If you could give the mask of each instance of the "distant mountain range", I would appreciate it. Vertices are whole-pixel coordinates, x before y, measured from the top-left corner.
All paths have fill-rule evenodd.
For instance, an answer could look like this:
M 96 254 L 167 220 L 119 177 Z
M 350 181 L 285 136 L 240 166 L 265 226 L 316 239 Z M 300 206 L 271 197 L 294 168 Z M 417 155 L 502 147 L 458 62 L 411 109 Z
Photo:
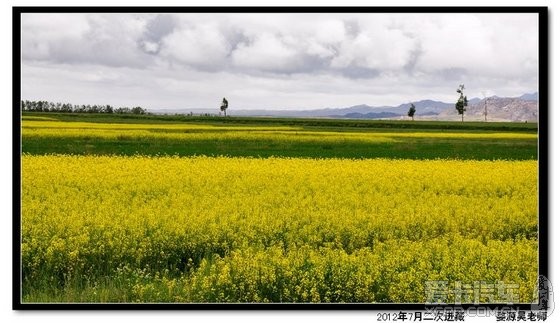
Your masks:
M 538 101 L 538 92 L 534 92 L 536 93 L 527 94 L 523 94 L 523 95 L 518 98 L 520 99 L 530 101 Z
M 411 103 L 415 104 L 416 110 L 415 119 L 428 120 L 461 120 L 455 109 L 455 103 L 448 103 L 431 100 L 422 100 L 393 106 L 382 106 L 376 107 L 363 104 L 344 108 L 330 108 L 307 110 L 229 110 L 229 115 L 238 116 L 298 117 L 333 118 L 364 119 L 406 119 Z M 488 121 L 538 121 L 538 91 L 515 98 L 505 98 L 494 96 L 482 99 L 478 98 L 469 99 L 469 103 L 465 115 L 465 121 L 484 120 L 484 109 L 486 105 Z M 155 113 L 180 114 L 216 114 L 217 110 L 199 109 L 176 109 L 168 110 L 149 111 Z
M 480 121 L 484 120 L 484 112 L 487 111 L 487 119 L 490 121 L 508 121 L 523 122 L 525 121 L 534 122 L 538 121 L 539 112 L 538 97 L 538 93 L 524 95 L 516 98 L 504 98 L 495 96 L 484 99 L 475 104 L 470 104 L 465 114 L 465 120 L 474 121 Z M 461 120 L 454 108 L 440 113 L 437 117 L 438 120 Z

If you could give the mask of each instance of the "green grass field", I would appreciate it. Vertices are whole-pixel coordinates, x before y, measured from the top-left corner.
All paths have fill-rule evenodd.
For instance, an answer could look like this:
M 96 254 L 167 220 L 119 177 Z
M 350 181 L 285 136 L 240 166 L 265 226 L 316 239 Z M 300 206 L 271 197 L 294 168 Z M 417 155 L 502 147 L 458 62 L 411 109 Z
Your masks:
M 533 123 L 468 123 L 446 122 L 317 119 L 264 118 L 159 116 L 133 116 L 76 114 L 28 113 L 22 116 L 22 152 L 33 154 L 128 155 L 168 155 L 191 156 L 195 155 L 245 157 L 268 157 L 272 156 L 326 158 L 373 158 L 428 159 L 442 158 L 488 160 L 500 159 L 513 160 L 524 160 L 537 159 L 537 126 Z M 113 137 L 106 134 L 112 131 Z
M 536 123 L 473 122 L 423 121 L 414 121 L 347 119 L 313 118 L 285 118 L 263 117 L 229 117 L 225 118 L 214 116 L 210 117 L 178 115 L 135 115 L 68 113 L 51 113 L 23 112 L 22 120 L 35 119 L 69 121 L 77 121 L 103 123 L 131 123 L 135 124 L 150 123 L 175 123 L 179 122 L 212 124 L 219 125 L 241 125 L 245 124 L 258 125 L 276 125 L 329 128 L 338 128 L 338 130 L 350 130 L 355 128 L 380 129 L 425 129 L 440 130 L 493 131 L 519 131 L 536 133 L 538 127 Z

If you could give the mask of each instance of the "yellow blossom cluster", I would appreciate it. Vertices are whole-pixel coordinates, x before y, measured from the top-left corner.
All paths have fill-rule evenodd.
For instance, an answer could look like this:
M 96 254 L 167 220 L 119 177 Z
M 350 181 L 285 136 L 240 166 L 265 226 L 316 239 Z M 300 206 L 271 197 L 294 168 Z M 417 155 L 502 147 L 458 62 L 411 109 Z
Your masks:
M 22 157 L 22 268 L 24 301 L 38 301 L 41 290 L 56 289 L 58 301 L 154 302 L 424 302 L 426 281 L 509 283 L 515 285 L 521 302 L 532 302 L 538 267 L 538 161 L 499 161 L 267 158 L 122 156 L 26 155 Z
M 195 124 L 132 124 L 75 122 L 24 120 L 22 126 L 22 136 L 29 137 L 55 138 L 59 137 L 82 138 L 129 139 L 141 140 L 150 139 L 201 140 L 222 140 L 226 139 L 245 140 L 266 139 L 280 141 L 294 141 L 303 142 L 307 141 L 338 142 L 352 141 L 378 143 L 400 141 L 410 138 L 459 139 L 489 140 L 494 139 L 537 139 L 537 133 L 491 132 L 452 132 L 430 131 L 364 131 L 355 132 L 349 131 L 332 131 L 312 130 L 294 126 L 255 126 Z

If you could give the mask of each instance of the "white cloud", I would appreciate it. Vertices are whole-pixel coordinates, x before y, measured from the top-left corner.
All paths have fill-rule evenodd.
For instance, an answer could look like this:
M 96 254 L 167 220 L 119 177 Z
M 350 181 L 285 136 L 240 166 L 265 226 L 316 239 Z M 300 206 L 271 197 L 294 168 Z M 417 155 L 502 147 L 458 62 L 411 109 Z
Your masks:
M 332 60 L 331 66 L 338 68 L 343 68 L 349 66 L 355 66 L 373 69 L 384 69 L 391 70 L 403 68 L 408 62 L 410 53 L 414 48 L 415 45 L 414 40 L 404 36 L 402 32 L 398 30 L 377 29 L 379 30 L 368 30 L 364 31 L 355 37 L 342 43 L 338 56 Z
M 142 32 L 148 16 L 142 16 L 128 15 L 124 20 L 122 16 L 115 14 L 22 14 L 22 56 L 24 60 L 30 60 L 47 61 L 57 63 L 82 64 L 97 64 L 117 67 L 122 66 L 129 66 L 142 67 L 149 63 L 150 57 L 138 49 L 137 39 Z
M 303 62 L 301 58 L 302 54 L 297 47 L 297 40 L 287 35 L 281 38 L 271 34 L 261 34 L 249 43 L 241 43 L 238 47 L 232 54 L 232 59 L 234 66 L 242 68 L 257 69 L 267 72 L 271 71 L 282 72 L 293 72 L 301 68 Z
M 227 58 L 232 48 L 216 23 L 204 23 L 195 25 L 185 25 L 175 31 L 163 39 L 161 54 L 162 58 L 167 58 L 184 64 L 211 70 L 215 70 L 223 68 L 226 63 Z
M 485 75 L 515 77 L 526 77 L 536 72 L 537 64 L 537 15 L 525 15 L 501 14 L 495 15 L 481 14 L 477 15 L 457 14 L 450 14 L 446 15 L 432 15 L 431 19 L 421 22 L 415 22 L 409 27 L 418 30 L 415 35 L 425 51 L 418 60 L 417 67 L 420 71 L 431 72 L 452 69 L 463 69 L 474 75 Z
M 276 108 L 338 106 L 366 103 L 375 105 L 396 104 L 415 99 L 429 98 L 452 101 L 455 97 L 455 86 L 465 82 L 471 97 L 479 96 L 483 88 L 499 95 L 517 95 L 538 90 L 537 77 L 537 15 L 529 14 L 323 14 L 24 14 L 22 18 L 22 51 L 23 61 L 22 94 L 36 98 L 85 98 L 153 107 L 215 106 L 216 96 L 233 95 L 231 102 L 247 108 L 272 107 Z
M 34 60 L 47 60 L 51 58 L 56 54 L 51 51 L 52 46 L 63 43 L 79 43 L 82 38 L 90 28 L 90 26 L 84 14 L 76 14 L 72 15 L 64 14 L 40 14 L 30 13 L 22 15 L 21 24 L 21 37 L 22 55 L 23 59 Z

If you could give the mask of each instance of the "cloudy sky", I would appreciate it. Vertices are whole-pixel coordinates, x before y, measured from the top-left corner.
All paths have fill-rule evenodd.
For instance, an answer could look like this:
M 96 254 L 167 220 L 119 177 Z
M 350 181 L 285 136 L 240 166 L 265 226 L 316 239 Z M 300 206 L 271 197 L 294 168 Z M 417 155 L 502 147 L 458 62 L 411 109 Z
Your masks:
M 344 107 L 361 104 L 378 106 L 399 104 L 422 99 L 433 99 L 454 103 L 458 84 L 464 83 L 468 97 L 482 97 L 483 90 L 487 95 L 514 96 L 538 91 L 538 14 L 397 14 L 375 13 L 353 14 L 254 13 L 240 14 L 36 14 L 24 13 L 21 24 L 22 68 L 21 85 L 22 99 L 67 102 L 77 104 L 109 104 L 117 106 L 140 106 L 153 110 L 165 108 L 174 109 L 218 108 L 223 96 L 228 98 L 231 109 L 299 109 Z

